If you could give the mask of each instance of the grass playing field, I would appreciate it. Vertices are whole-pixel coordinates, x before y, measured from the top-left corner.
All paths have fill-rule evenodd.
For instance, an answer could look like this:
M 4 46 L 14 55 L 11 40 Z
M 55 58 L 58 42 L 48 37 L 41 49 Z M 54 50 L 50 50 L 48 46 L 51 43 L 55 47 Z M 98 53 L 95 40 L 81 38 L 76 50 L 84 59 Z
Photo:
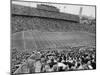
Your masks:
M 11 39 L 12 45 L 11 43 L 12 48 L 17 48 L 21 50 L 22 48 L 22 50 L 27 49 L 37 49 L 50 48 L 54 48 L 68 46 L 74 46 L 72 47 L 81 46 L 94 46 L 95 44 L 95 40 L 96 42 L 95 38 L 95 34 L 90 33 L 86 32 L 42 32 L 35 30 L 31 31 L 33 30 L 28 30 L 30 31 L 23 31 L 15 33 L 11 35 L 12 38 Z

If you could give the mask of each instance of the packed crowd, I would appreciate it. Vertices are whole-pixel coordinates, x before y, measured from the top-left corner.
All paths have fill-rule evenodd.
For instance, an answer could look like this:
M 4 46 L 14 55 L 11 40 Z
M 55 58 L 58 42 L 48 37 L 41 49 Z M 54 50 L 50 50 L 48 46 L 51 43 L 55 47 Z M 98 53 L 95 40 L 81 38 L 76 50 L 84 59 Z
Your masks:
M 81 48 L 82 49 L 68 51 L 66 50 L 59 51 L 55 50 L 43 51 L 44 50 L 40 51 L 33 51 L 33 53 L 23 61 L 23 63 L 14 73 L 14 74 L 21 73 L 32 73 L 47 72 L 53 72 L 68 71 L 83 70 L 87 70 L 96 69 L 96 57 L 95 48 L 91 48 L 87 49 Z
M 28 30 L 32 30 L 47 31 L 65 31 L 63 32 L 72 31 L 85 31 L 93 33 L 95 33 L 96 30 L 94 29 L 96 28 L 95 25 L 96 24 L 91 25 L 76 23 L 68 21 L 61 20 L 59 19 L 60 20 L 54 19 L 44 18 L 34 17 L 20 16 L 16 15 L 12 15 L 12 20 L 11 25 L 12 33 L 21 32 L 19 31 Z

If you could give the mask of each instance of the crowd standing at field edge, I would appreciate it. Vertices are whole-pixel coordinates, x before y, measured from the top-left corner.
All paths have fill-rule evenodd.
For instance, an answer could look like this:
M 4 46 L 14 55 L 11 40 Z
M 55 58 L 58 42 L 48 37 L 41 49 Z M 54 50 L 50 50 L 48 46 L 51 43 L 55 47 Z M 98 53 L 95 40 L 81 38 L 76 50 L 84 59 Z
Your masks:
M 21 74 L 25 73 L 23 74 L 30 73 L 30 74 L 33 73 L 48 72 L 53 72 L 68 71 L 83 70 L 87 70 L 96 69 L 96 60 L 95 53 L 95 49 L 81 50 L 83 49 L 76 51 L 69 51 L 69 52 L 64 50 L 59 52 L 57 50 L 47 51 L 33 51 L 32 55 L 26 59 L 24 63 L 13 73 L 16 74 Z

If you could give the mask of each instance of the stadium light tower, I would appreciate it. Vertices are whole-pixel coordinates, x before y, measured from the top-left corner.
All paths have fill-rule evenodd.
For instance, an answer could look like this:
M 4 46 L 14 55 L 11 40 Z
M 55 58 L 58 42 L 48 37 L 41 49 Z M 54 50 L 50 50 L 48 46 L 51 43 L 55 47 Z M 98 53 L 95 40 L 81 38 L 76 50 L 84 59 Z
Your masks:
M 81 23 L 82 15 L 83 7 L 80 7 L 79 14 L 80 21 Z

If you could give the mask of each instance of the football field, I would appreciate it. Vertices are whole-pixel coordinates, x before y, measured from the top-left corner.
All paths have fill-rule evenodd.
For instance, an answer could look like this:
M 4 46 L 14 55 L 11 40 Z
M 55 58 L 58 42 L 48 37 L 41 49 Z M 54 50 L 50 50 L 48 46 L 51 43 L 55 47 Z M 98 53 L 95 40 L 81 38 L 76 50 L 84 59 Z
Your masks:
M 95 34 L 90 33 L 86 32 L 42 32 L 35 30 L 31 31 L 33 30 L 31 30 L 27 31 L 17 32 L 11 35 L 12 39 L 11 37 L 12 46 L 11 44 L 12 48 L 16 48 L 24 50 L 25 49 L 41 49 L 52 48 L 56 48 L 70 46 L 74 47 L 79 46 L 95 46 L 95 40 L 96 42 L 95 38 Z

